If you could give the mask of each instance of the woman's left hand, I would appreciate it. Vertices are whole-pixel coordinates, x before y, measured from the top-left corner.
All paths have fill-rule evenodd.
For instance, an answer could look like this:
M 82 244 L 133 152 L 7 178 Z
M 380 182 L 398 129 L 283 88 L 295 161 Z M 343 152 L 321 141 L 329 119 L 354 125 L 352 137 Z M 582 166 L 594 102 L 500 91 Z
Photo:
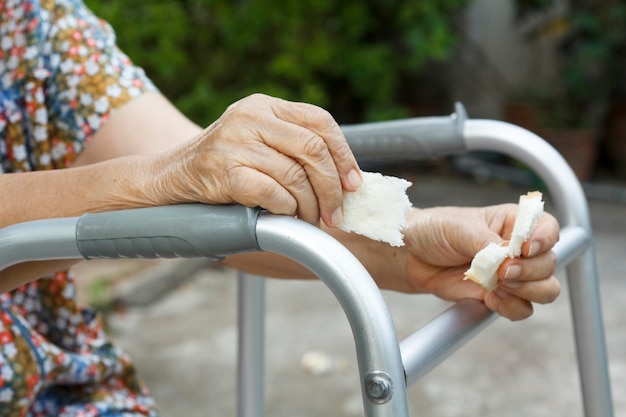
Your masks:
M 519 320 L 529 317 L 533 311 L 532 303 L 550 303 L 556 299 L 560 291 L 559 281 L 553 276 L 556 266 L 556 256 L 551 250 L 559 238 L 559 225 L 555 218 L 546 212 L 542 215 L 528 241 L 523 244 L 521 257 L 505 260 L 498 269 L 498 286 L 493 292 L 487 292 L 474 282 L 462 278 L 475 254 L 490 242 L 500 243 L 510 238 L 517 211 L 517 205 L 506 204 L 479 208 L 442 207 L 412 211 L 409 215 L 409 226 L 404 230 L 407 255 L 407 278 L 411 288 L 420 293 L 426 292 L 434 294 L 441 298 L 452 301 L 468 298 L 483 300 L 488 308 L 512 320 Z

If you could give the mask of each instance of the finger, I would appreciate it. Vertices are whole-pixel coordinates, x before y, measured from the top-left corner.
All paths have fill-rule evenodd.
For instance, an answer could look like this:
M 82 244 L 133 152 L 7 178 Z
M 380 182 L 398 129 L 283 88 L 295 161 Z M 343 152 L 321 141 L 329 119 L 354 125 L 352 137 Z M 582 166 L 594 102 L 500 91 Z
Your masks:
M 279 120 L 265 120 L 258 129 L 258 133 L 266 144 L 277 151 L 297 161 L 303 168 L 314 191 L 319 209 L 319 213 L 326 224 L 331 227 L 340 225 L 342 218 L 342 210 L 343 192 L 337 168 L 326 144 L 322 138 L 314 132 L 299 126 Z M 300 183 L 299 179 L 285 177 L 284 182 L 295 184 Z M 276 178 L 281 182 L 284 180 Z
M 240 166 L 231 170 L 229 174 L 230 183 L 230 187 L 238 191 L 230 193 L 236 202 L 249 207 L 261 207 L 275 214 L 296 215 L 298 205 L 295 198 L 273 178 L 255 169 L 245 166 Z
M 499 266 L 498 273 L 499 278 L 505 281 L 531 281 L 544 279 L 551 276 L 556 271 L 557 259 L 555 252 L 549 251 L 531 258 L 515 258 L 506 260 Z
M 526 282 L 516 281 L 504 281 L 500 283 L 500 289 L 528 301 L 543 304 L 551 303 L 556 300 L 560 293 L 560 282 L 554 277 L 550 277 L 550 278 L 537 281 Z
M 496 312 L 502 316 L 514 321 L 522 320 L 531 316 L 533 312 L 533 308 L 532 303 L 515 295 L 498 288 L 497 289 L 486 294 L 484 300 L 486 306 L 491 310 Z
M 434 294 L 438 297 L 448 301 L 458 301 L 465 298 L 469 298 L 482 300 L 485 292 L 478 284 L 470 280 L 459 279 L 462 275 L 466 267 L 461 267 L 457 268 L 451 268 L 444 274 L 437 273 L 432 275 L 430 279 L 422 277 L 415 279 L 421 281 L 419 286 L 424 292 Z M 426 269 L 422 273 L 429 275 Z
M 559 239 L 559 225 L 557 220 L 551 214 L 543 212 L 528 240 L 522 246 L 522 252 L 523 256 L 530 257 L 543 253 L 551 249 Z
M 319 223 L 320 215 L 318 201 L 309 177 L 305 169 L 301 164 L 287 156 L 271 148 L 265 146 L 255 152 L 252 159 L 243 161 L 244 165 L 250 166 L 269 176 L 282 187 L 287 190 L 296 201 L 297 206 L 295 214 L 302 220 L 316 225 Z
M 301 126 L 313 132 L 324 141 L 338 171 L 342 186 L 346 191 L 354 191 L 359 188 L 362 183 L 362 176 L 356 160 L 339 126 L 330 113 L 320 107 L 305 103 L 296 103 L 274 98 L 271 104 L 276 116 L 283 121 Z

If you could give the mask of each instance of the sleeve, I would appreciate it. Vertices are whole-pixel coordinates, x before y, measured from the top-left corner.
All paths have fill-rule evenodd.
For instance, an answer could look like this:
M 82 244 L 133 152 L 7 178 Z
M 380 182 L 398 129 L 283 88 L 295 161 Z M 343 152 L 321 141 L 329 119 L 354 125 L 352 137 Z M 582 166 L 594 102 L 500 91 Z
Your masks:
M 116 45 L 115 33 L 109 24 L 96 16 L 79 0 L 41 1 L 42 7 L 47 4 L 46 10 L 42 10 L 42 16 L 48 16 L 48 26 L 44 28 L 46 34 L 42 50 L 45 67 L 49 70 L 50 76 L 47 87 L 48 129 L 53 148 L 57 153 L 56 157 L 63 157 L 59 153 L 79 153 L 90 138 L 109 118 L 114 111 L 129 101 L 145 92 L 157 90 L 141 68 L 134 65 L 131 61 Z

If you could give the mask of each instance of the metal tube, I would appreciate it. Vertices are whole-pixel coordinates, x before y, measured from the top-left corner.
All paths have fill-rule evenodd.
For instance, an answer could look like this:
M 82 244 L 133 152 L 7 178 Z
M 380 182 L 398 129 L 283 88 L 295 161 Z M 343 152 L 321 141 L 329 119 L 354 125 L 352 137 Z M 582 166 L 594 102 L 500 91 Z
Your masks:
M 408 416 L 405 381 L 400 352 L 394 325 L 382 295 L 369 274 L 358 260 L 342 245 L 332 237 L 309 224 L 284 216 L 274 216 L 263 212 L 259 217 L 257 225 L 257 238 L 259 247 L 263 250 L 282 254 L 300 263 L 314 273 L 328 286 L 340 303 L 350 323 L 355 342 L 361 378 L 365 414 L 370 417 L 379 416 L 395 417 Z
M 487 150 L 508 155 L 528 165 L 545 183 L 557 209 L 557 214 L 562 226 L 577 225 L 591 229 L 587 202 L 582 187 L 570 167 L 560 154 L 548 143 L 535 134 L 525 129 L 508 123 L 492 120 L 467 120 L 465 124 L 464 137 L 467 150 Z
M 458 302 L 401 342 L 400 347 L 407 380 L 407 385 L 410 386 L 431 370 L 441 363 L 453 353 L 497 318 L 496 314 L 487 309 L 482 301 L 467 299 Z
M 238 326 L 237 413 L 238 417 L 260 417 L 264 415 L 265 407 L 265 291 L 265 278 L 239 272 L 238 279 Z
M 76 242 L 76 228 L 78 217 L 31 221 L 9 226 L 0 230 L 0 271 L 12 265 L 27 261 L 62 259 L 78 259 L 82 258 Z
M 587 230 L 578 226 L 561 227 L 560 238 L 553 250 L 557 255 L 557 270 L 569 264 L 589 248 L 592 243 L 591 236 Z
M 509 155 L 526 164 L 544 181 L 553 199 L 561 226 L 581 226 L 591 235 L 591 223 L 586 200 L 580 183 L 567 163 L 555 149 L 532 132 L 508 123 L 490 120 L 468 120 L 465 124 L 464 136 L 468 150 L 486 150 L 499 152 Z M 581 384 L 585 413 L 586 417 L 613 416 L 613 409 L 600 297 L 593 244 L 591 242 L 586 252 L 569 264 L 567 270 Z

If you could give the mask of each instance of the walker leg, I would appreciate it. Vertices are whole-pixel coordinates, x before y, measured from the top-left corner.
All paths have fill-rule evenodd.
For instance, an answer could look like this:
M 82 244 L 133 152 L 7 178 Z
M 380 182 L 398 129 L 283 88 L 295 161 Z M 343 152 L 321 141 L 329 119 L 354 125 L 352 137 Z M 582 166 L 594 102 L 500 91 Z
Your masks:
M 238 342 L 237 397 L 237 417 L 262 417 L 265 413 L 264 366 L 265 324 L 265 280 L 261 277 L 239 273 L 238 280 L 238 333 L 239 337 Z
M 587 251 L 567 266 L 567 274 L 579 368 L 584 408 L 586 417 L 613 417 L 612 400 L 602 315 L 596 264 L 593 245 Z

